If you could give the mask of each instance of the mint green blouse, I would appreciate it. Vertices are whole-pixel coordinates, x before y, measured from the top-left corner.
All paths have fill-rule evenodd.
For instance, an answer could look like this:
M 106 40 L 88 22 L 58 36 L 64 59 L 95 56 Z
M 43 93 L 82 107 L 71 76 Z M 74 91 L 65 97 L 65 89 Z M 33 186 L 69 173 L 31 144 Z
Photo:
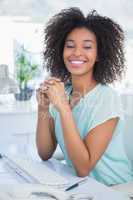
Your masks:
M 111 185 L 118 184 L 130 181 L 133 181 L 133 173 L 131 167 L 130 161 L 129 161 L 125 152 L 123 141 L 124 129 L 124 119 L 123 114 L 120 97 L 114 89 L 107 85 L 98 84 L 95 88 L 90 91 L 83 97 L 80 100 L 72 109 L 73 116 L 79 131 L 81 138 L 83 139 L 89 134 L 90 130 L 110 119 L 115 117 L 119 117 L 119 120 L 111 141 L 104 153 L 100 159 L 97 163 L 94 169 L 88 175 L 95 178 L 98 181 L 103 183 L 107 185 Z M 76 173 L 71 160 L 69 158 L 65 145 L 63 135 L 63 131 L 61 126 L 60 117 L 59 113 L 53 105 L 50 105 L 49 111 L 54 120 L 55 126 L 55 132 L 58 144 L 59 144 L 66 160 L 67 164 L 73 168 L 73 172 Z M 70 85 L 66 87 L 66 91 L 68 98 L 72 90 L 72 86 Z

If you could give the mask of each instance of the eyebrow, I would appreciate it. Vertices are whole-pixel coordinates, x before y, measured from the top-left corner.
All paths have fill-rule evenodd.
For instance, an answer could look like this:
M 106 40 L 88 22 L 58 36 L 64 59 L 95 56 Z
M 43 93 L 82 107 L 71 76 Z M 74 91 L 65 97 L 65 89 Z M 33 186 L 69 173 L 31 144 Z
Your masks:
M 83 42 L 89 42 L 94 43 L 94 41 L 93 40 L 85 39 L 87 40 L 83 40 Z M 71 39 L 67 39 L 66 42 L 73 42 L 75 41 Z

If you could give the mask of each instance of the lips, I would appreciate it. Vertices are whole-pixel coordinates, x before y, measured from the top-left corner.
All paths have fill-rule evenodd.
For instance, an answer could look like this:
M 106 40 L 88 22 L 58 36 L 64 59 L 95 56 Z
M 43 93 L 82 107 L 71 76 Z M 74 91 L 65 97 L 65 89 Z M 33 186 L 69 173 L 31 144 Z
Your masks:
M 75 61 L 70 61 L 70 63 L 75 64 L 82 64 L 86 61 L 82 61 L 74 60 Z
M 73 67 L 82 67 L 84 63 L 85 65 L 86 61 L 84 60 L 71 59 L 70 61 L 69 59 L 69 62 L 72 68 Z

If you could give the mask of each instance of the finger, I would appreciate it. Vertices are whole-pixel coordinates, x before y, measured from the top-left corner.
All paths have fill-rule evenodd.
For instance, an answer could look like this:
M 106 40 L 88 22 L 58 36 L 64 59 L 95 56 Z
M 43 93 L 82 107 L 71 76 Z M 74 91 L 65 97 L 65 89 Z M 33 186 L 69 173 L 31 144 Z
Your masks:
M 45 93 L 49 88 L 49 85 L 43 85 L 39 88 L 41 93 Z
M 36 96 L 38 104 L 38 105 L 45 106 L 45 107 L 49 104 L 49 100 L 47 95 L 44 93 L 43 93 L 39 90 L 36 91 Z
M 41 104 L 43 98 L 43 94 L 39 88 L 36 92 L 36 97 L 39 104 Z
M 37 89 L 36 92 L 36 97 L 38 98 L 40 95 L 40 89 Z
M 45 86 L 45 82 L 44 82 L 42 83 L 41 83 L 39 88 L 37 89 L 41 89 Z
M 45 80 L 54 80 L 58 82 L 60 82 L 62 80 L 56 77 L 51 77 L 48 79 Z
M 53 84 L 57 82 L 61 82 L 61 80 L 57 78 L 52 77 L 44 81 L 45 83 L 50 82 L 48 83 Z
M 46 85 L 42 87 L 41 90 L 43 92 L 44 92 L 50 88 L 48 87 L 50 86 Z
M 61 80 L 57 78 L 52 77 L 48 79 L 47 79 L 42 83 L 40 85 L 40 89 L 44 91 L 48 89 L 48 85 L 47 87 L 46 84 L 51 85 L 58 83 L 56 82 L 61 82 Z
M 36 91 L 36 98 L 38 103 L 40 103 L 41 96 L 40 91 L 38 88 Z
M 58 82 L 54 80 L 47 80 L 46 82 L 45 80 L 45 85 L 49 86 L 56 85 L 62 83 L 61 81 L 59 82 Z
M 50 80 L 46 80 L 42 83 L 40 85 L 39 89 L 43 92 L 44 92 L 49 89 L 49 86 L 55 84 L 55 81 L 51 79 Z

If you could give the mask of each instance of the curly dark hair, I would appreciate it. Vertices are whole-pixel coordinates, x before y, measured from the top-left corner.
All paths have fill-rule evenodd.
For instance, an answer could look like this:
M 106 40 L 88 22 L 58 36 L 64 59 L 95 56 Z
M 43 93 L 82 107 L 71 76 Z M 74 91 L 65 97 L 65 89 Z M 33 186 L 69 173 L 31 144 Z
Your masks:
M 71 75 L 66 68 L 63 59 L 63 51 L 66 37 L 73 29 L 85 27 L 86 28 L 94 33 L 96 37 L 98 50 L 98 60 L 95 64 L 93 74 L 96 81 L 103 84 L 111 83 L 116 80 L 120 80 L 124 71 L 124 61 L 125 61 L 123 48 L 124 40 L 124 33 L 120 25 L 115 22 L 111 19 L 107 17 L 99 15 L 95 10 L 90 11 L 90 13 L 85 17 L 79 8 L 73 7 L 72 8 L 64 9 L 59 13 L 53 16 L 49 21 L 45 29 L 45 35 L 44 42 L 45 40 L 44 58 L 47 70 L 49 71 L 51 75 L 59 78 L 63 81 L 70 80 Z

